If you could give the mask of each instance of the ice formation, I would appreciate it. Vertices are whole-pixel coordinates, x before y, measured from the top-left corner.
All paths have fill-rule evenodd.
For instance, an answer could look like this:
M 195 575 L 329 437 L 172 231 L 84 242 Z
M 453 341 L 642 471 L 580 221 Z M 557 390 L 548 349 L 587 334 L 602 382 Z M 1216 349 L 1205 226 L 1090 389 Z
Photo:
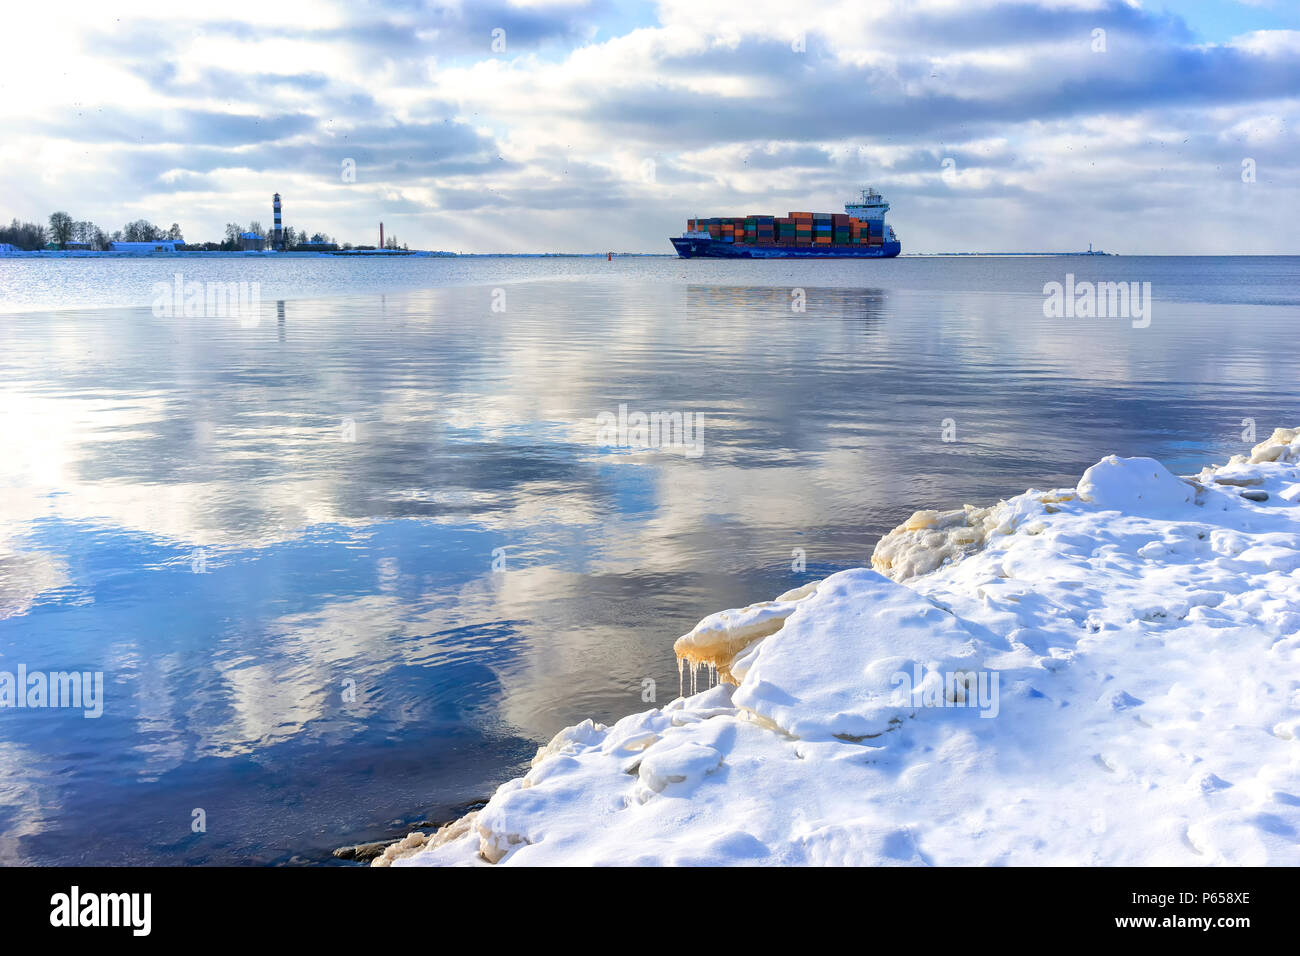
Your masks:
M 872 567 L 899 582 L 927 573 L 983 548 L 991 534 L 997 532 L 1010 533 L 1015 527 L 1004 521 L 1005 501 L 993 506 L 978 508 L 968 505 L 961 509 L 942 512 L 931 510 L 916 511 L 907 521 L 886 535 L 877 543 L 871 558 Z
M 719 680 L 735 683 L 731 671 L 731 664 L 737 655 L 751 644 L 779 630 L 799 602 L 816 590 L 818 581 L 781 594 L 775 601 L 760 602 L 741 609 L 730 609 L 710 615 L 698 623 L 689 633 L 678 638 L 674 645 L 680 669 L 683 665 L 691 670 L 693 691 L 696 687 L 696 670 L 701 667 L 709 667 Z M 718 681 L 710 680 L 710 686 Z
M 1282 428 L 1247 454 L 1184 480 L 1151 459 L 1107 457 L 1087 470 L 1075 488 L 1027 492 L 989 508 L 919 514 L 880 541 L 871 569 L 846 570 L 772 601 L 709 616 L 674 646 L 687 665 L 715 670 L 720 683 L 605 727 L 588 721 L 564 730 L 539 751 L 527 775 L 504 784 L 483 808 L 428 837 L 417 834 L 388 849 L 375 865 L 686 864 L 1245 864 L 1300 865 L 1300 431 Z

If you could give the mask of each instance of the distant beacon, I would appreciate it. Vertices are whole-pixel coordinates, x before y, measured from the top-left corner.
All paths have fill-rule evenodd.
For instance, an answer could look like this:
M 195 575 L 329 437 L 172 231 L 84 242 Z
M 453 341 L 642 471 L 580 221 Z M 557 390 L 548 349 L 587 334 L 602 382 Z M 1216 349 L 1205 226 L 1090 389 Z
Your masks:
M 281 210 L 281 198 L 278 192 L 273 195 L 273 216 L 274 220 L 273 237 L 273 249 L 280 250 L 284 249 Z

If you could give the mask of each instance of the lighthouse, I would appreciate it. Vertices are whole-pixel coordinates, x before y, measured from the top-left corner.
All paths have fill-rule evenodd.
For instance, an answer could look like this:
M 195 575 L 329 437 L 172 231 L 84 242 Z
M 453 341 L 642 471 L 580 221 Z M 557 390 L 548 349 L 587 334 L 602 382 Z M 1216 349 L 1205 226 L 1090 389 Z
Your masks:
M 279 192 L 273 195 L 273 239 L 272 248 L 278 251 L 282 251 L 284 247 L 282 225 L 281 198 Z

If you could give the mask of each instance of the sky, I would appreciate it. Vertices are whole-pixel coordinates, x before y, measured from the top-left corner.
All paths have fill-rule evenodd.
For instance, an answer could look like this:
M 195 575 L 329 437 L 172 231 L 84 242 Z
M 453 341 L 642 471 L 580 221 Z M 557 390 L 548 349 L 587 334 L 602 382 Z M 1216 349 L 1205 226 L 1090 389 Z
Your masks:
M 838 210 L 865 185 L 882 191 L 905 253 L 1063 251 L 1095 247 L 1128 254 L 1300 254 L 1296 216 L 1300 206 L 1300 0 L 734 0 L 558 0 L 226 1 L 197 5 L 72 0 L 9 5 L 0 50 L 0 218 L 44 221 L 57 209 L 113 230 L 136 218 L 181 225 L 187 241 L 221 240 L 226 222 L 271 224 L 271 195 L 282 194 L 285 225 L 357 243 L 377 243 L 379 225 L 409 247 L 468 252 L 666 252 L 691 217 Z

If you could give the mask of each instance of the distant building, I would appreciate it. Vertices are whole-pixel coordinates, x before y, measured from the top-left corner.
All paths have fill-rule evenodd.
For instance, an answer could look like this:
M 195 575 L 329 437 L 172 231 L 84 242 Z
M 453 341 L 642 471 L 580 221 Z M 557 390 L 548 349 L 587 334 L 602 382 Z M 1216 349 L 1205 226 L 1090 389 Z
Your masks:
M 145 242 L 121 241 L 113 241 L 109 248 L 114 252 L 145 255 L 159 253 L 176 253 L 179 247 L 184 245 L 183 240 L 157 240 Z
M 9 243 L 0 243 L 0 254 L 10 254 L 22 251 L 16 246 Z
M 252 232 L 240 233 L 240 248 L 244 251 L 263 251 L 265 248 L 265 239 L 257 234 Z

